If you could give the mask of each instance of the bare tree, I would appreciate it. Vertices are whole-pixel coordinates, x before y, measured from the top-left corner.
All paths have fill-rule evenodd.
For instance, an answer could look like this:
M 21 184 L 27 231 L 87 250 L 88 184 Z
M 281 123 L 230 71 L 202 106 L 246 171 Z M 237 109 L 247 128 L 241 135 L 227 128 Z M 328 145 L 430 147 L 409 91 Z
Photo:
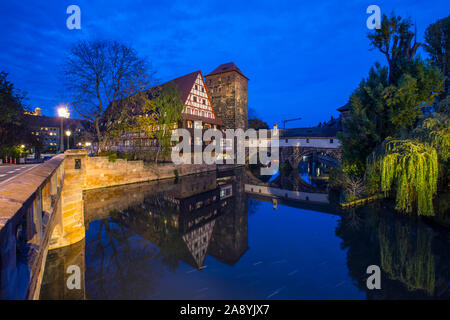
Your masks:
M 115 123 L 123 121 L 132 114 L 127 107 L 128 98 L 148 88 L 153 82 L 154 73 L 145 59 L 138 57 L 134 49 L 116 41 L 100 40 L 93 41 L 80 41 L 73 46 L 64 63 L 63 70 L 63 79 L 65 87 L 70 96 L 70 103 L 78 114 L 93 123 L 98 141 L 98 151 L 102 150 L 106 145 L 109 130 Z
M 352 176 L 346 175 L 344 179 L 345 189 L 347 196 L 348 200 L 352 201 L 358 199 L 365 191 L 365 187 L 363 178 L 359 177 Z

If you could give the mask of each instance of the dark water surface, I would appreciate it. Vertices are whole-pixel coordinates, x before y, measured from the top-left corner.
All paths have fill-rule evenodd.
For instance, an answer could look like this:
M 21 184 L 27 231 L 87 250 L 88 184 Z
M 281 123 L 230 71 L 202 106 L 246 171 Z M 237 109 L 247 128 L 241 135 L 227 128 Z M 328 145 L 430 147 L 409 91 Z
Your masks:
M 76 245 L 49 253 L 41 293 L 41 299 L 311 299 L 378 299 L 449 298 L 450 262 L 450 232 L 431 220 L 407 217 L 394 213 L 389 202 L 379 202 L 357 210 L 341 211 L 322 186 L 322 180 L 316 178 L 327 171 L 323 166 L 306 164 L 302 167 L 316 172 L 316 176 L 309 174 L 310 181 L 302 181 L 296 172 L 281 174 L 270 181 L 270 189 L 244 168 L 181 178 L 177 181 L 163 181 L 90 191 L 85 194 L 86 239 Z M 67 290 L 67 268 L 71 265 L 80 266 L 82 273 L 81 290 Z M 381 270 L 381 290 L 369 290 L 366 285 L 367 275 L 366 270 L 369 265 L 378 265 Z M 310 182 L 319 181 L 317 186 Z

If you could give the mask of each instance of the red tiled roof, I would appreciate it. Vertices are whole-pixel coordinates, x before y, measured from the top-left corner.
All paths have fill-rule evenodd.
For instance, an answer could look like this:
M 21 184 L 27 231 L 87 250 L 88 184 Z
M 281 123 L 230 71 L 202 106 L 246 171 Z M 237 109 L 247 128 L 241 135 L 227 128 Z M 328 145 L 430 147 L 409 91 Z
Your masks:
M 234 62 L 228 62 L 230 63 L 226 63 L 219 66 L 206 76 L 213 75 L 228 72 L 232 71 L 236 71 L 248 80 L 249 80 L 241 71 L 235 64 Z
M 174 83 L 178 90 L 181 99 L 184 104 L 199 74 L 201 75 L 201 71 L 196 71 L 189 74 L 179 77 L 167 82 L 161 86 L 163 86 L 169 83 Z

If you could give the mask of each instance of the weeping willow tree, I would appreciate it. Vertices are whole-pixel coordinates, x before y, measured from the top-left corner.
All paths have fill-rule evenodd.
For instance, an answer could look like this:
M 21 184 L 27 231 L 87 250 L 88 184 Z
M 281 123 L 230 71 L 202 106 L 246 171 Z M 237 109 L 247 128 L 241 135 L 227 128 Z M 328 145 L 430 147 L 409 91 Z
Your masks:
M 442 113 L 435 113 L 431 116 L 424 118 L 418 126 L 413 130 L 413 137 L 435 148 L 438 156 L 439 166 L 439 182 L 441 189 L 448 187 L 450 180 L 450 117 Z
M 411 213 L 416 205 L 418 215 L 434 215 L 433 205 L 432 200 L 437 191 L 438 169 L 438 159 L 436 151 L 433 147 L 414 140 L 387 139 L 372 156 L 369 161 L 369 165 L 378 169 L 380 173 L 381 190 L 387 195 L 392 191 L 396 191 L 396 209 L 407 213 Z

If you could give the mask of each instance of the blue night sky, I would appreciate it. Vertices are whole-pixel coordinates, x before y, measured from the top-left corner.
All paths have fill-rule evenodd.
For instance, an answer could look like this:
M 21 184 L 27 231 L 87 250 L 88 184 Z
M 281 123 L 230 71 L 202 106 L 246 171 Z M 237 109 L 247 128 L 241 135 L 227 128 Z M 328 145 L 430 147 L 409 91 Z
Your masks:
M 65 97 L 58 75 L 65 54 L 78 39 L 117 39 L 135 47 L 139 54 L 148 58 L 152 63 L 161 82 L 198 70 L 205 75 L 220 64 L 233 61 L 249 79 L 249 106 L 257 111 L 258 115 L 271 125 L 285 119 L 303 117 L 302 121 L 290 123 L 290 126 L 309 126 L 338 115 L 336 109 L 346 103 L 349 96 L 376 61 L 386 64 L 384 57 L 377 51 L 369 49 L 366 8 L 373 3 L 380 6 L 382 13 L 390 14 L 394 10 L 398 15 L 411 17 L 416 23 L 420 42 L 428 25 L 450 13 L 449 0 L 339 1 L 213 1 L 125 1 L 121 0 L 95 1 L 13 1 L 1 0 L 0 5 L 0 43 L 0 69 L 9 73 L 9 80 L 28 95 L 27 103 L 30 108 L 41 107 L 45 115 L 56 115 L 56 107 Z M 81 9 L 81 30 L 69 30 L 66 26 L 66 7 L 76 3 Z

